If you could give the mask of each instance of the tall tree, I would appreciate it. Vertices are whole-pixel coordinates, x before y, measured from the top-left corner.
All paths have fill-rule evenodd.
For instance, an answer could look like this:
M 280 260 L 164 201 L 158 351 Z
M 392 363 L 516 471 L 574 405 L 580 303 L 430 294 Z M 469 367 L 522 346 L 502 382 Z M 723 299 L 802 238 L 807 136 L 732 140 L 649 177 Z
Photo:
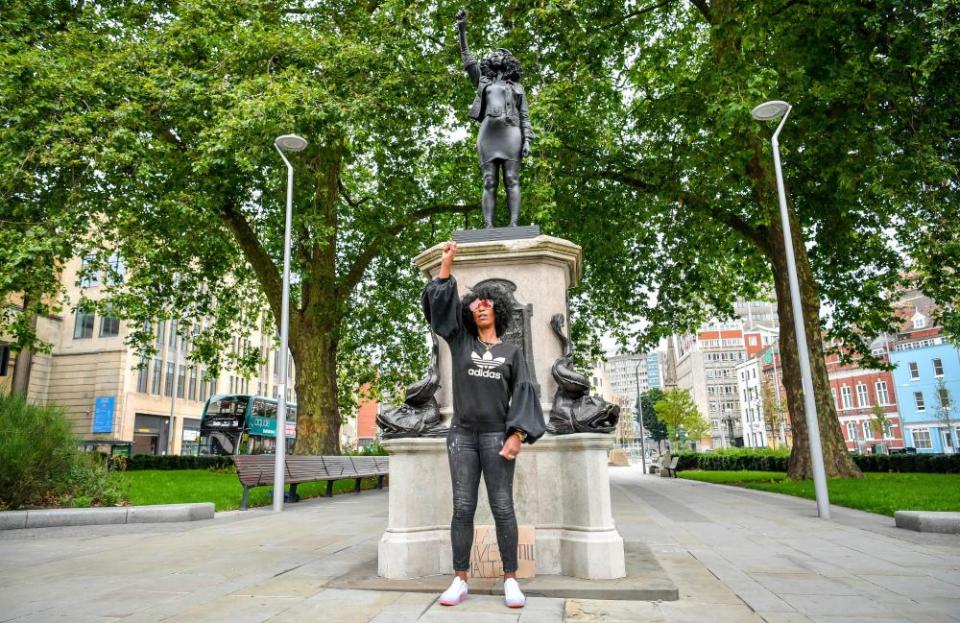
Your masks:
M 687 389 L 674 389 L 663 392 L 662 398 L 653 406 L 659 420 L 666 426 L 670 438 L 675 444 L 679 444 L 682 438 L 698 442 L 709 429 L 709 424 L 704 425 L 704 420 Z
M 425 351 L 417 326 L 419 277 L 408 259 L 449 232 L 476 203 L 476 165 L 452 126 L 464 124 L 472 93 L 468 80 L 449 71 L 457 57 L 451 22 L 455 9 L 424 2 L 283 2 L 186 0 L 173 2 L 20 3 L 17 11 L 3 14 L 3 33 L 29 32 L 29 42 L 3 46 L 3 130 L 18 140 L 4 148 L 3 186 L 15 189 L 27 211 L 27 172 L 39 190 L 68 188 L 67 212 L 79 219 L 85 244 L 97 254 L 88 270 L 107 269 L 109 256 L 119 253 L 125 260 L 127 278 L 107 286 L 103 302 L 138 328 L 131 341 L 149 352 L 151 319 L 173 317 L 197 333 L 193 357 L 206 360 L 214 373 L 224 361 L 248 370 L 256 366 L 259 353 L 228 354 L 223 347 L 270 311 L 265 328 L 279 324 L 285 170 L 272 142 L 278 134 L 299 133 L 310 141 L 307 151 L 292 157 L 297 170 L 292 259 L 294 282 L 290 337 L 299 404 L 298 452 L 329 453 L 337 450 L 341 415 L 361 381 L 377 381 L 389 387 L 422 365 Z M 25 264 L 38 251 L 24 246 L 19 270 L 4 264 L 3 275 L 38 275 Z M 64 7 L 61 28 L 44 28 L 48 4 Z M 51 261 L 71 258 L 77 249 L 64 247 L 51 252 Z M 32 289 L 10 278 L 2 283 L 5 292 Z M 81 171 L 61 187 L 51 173 Z M 44 244 L 66 239 L 61 230 L 43 233 Z M 62 214 L 47 224 L 52 230 L 66 225 Z M 11 242 L 16 232 L 4 226 L 4 237 Z
M 659 419 L 655 410 L 655 406 L 663 397 L 663 391 L 658 388 L 651 388 L 640 395 L 639 400 L 640 404 L 639 413 L 643 428 L 658 445 L 668 438 L 667 426 Z
M 625 327 L 639 315 L 648 321 L 640 338 L 655 339 L 671 331 L 693 329 L 708 316 L 729 316 L 733 299 L 759 296 L 772 282 L 781 326 L 780 346 L 794 441 L 788 472 L 795 478 L 810 477 L 809 448 L 785 252 L 769 140 L 774 127 L 752 120 L 750 109 L 764 100 L 783 99 L 795 106 L 781 138 L 805 327 L 827 472 L 831 476 L 860 476 L 845 447 L 826 374 L 822 333 L 843 343 L 845 352 L 869 356 L 868 337 L 894 328 L 891 300 L 901 282 L 905 251 L 919 267 L 930 267 L 927 257 L 952 258 L 958 220 L 956 150 L 959 128 L 956 102 L 945 95 L 958 76 L 958 5 L 942 0 L 917 3 L 889 0 L 874 3 L 693 0 L 630 6 L 603 4 L 575 14 L 553 8 L 560 18 L 537 34 L 570 56 L 545 59 L 559 79 L 545 87 L 539 105 L 571 112 L 539 142 L 549 148 L 558 229 L 570 229 L 590 260 L 583 288 L 606 296 L 580 298 L 578 309 L 612 327 Z M 956 272 L 926 270 L 955 305 L 958 280 Z M 921 250 L 918 235 L 933 251 Z

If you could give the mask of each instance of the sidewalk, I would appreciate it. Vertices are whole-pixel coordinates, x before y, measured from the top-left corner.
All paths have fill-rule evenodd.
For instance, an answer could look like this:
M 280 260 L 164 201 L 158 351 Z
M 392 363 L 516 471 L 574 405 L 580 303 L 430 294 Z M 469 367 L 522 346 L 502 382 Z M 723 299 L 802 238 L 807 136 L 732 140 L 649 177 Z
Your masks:
M 6 531 L 0 535 L 0 621 L 231 622 L 335 621 L 500 623 L 577 622 L 680 622 L 915 621 L 960 621 L 960 537 L 906 532 L 892 528 L 892 519 L 835 508 L 836 521 L 816 520 L 814 502 L 755 492 L 641 475 L 638 467 L 610 469 L 615 518 L 624 540 L 645 542 L 681 592 L 679 602 L 635 602 L 531 597 L 523 611 L 506 610 L 499 597 L 476 595 L 454 609 L 441 607 L 433 594 L 341 589 L 328 586 L 376 556 L 377 542 L 386 521 L 387 491 L 344 495 L 292 505 L 279 517 L 266 510 L 220 513 L 217 519 L 183 524 L 97 526 Z

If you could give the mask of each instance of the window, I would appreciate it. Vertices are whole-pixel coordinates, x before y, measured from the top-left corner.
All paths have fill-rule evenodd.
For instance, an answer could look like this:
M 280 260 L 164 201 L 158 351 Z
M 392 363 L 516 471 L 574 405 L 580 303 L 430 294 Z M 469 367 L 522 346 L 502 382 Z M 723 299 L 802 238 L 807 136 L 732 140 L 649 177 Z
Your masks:
M 216 394 L 217 390 L 217 378 L 216 380 L 215 378 L 210 380 L 209 385 L 209 393 L 211 398 Z
M 939 357 L 932 360 L 934 371 L 934 375 L 941 378 L 944 374 L 942 361 Z
M 151 393 L 159 395 L 161 390 L 161 376 L 162 372 L 161 367 L 162 364 L 160 358 L 153 358 L 153 365 L 152 382 Z
M 93 335 L 94 323 L 95 316 L 94 312 L 90 312 L 76 311 L 76 320 L 74 334 L 74 339 L 80 339 L 91 338 Z
M 910 362 L 909 367 L 911 379 L 915 380 L 920 378 L 918 366 L 917 362 Z
M 190 371 L 189 392 L 188 396 L 190 400 L 196 400 L 197 378 L 197 367 L 192 367 Z
M 177 341 L 177 322 L 174 318 L 170 322 L 169 341 L 168 345 L 172 348 L 176 347 Z
M 108 260 L 108 270 L 105 275 L 105 282 L 109 285 L 114 285 L 122 283 L 125 269 L 123 260 L 118 254 L 112 254 Z
M 115 337 L 119 335 L 120 322 L 118 318 L 110 316 L 102 316 L 100 326 L 100 337 Z
M 870 406 L 868 397 L 867 386 L 864 384 L 857 384 L 857 399 L 859 407 L 868 407 Z
M 847 434 L 848 440 L 853 441 L 857 441 L 857 433 L 856 424 L 853 422 L 847 422 L 846 429 L 847 427 Z
M 925 405 L 924 398 L 922 392 L 914 392 L 914 395 L 916 406 L 917 411 L 925 411 Z
M 143 356 L 140 361 L 140 365 L 138 373 L 137 391 L 141 393 L 147 393 L 149 375 L 148 360 Z
M 839 410 L 838 394 L 838 390 L 834 389 L 831 392 L 832 397 L 835 404 L 835 408 Z
M 201 369 L 199 373 L 200 381 L 199 385 L 200 387 L 199 402 L 206 402 L 207 396 L 207 392 L 208 384 L 203 378 L 203 370 Z
M 893 429 L 893 425 L 889 422 L 884 423 L 884 429 L 883 434 L 885 439 L 890 439 L 894 438 Z
M 166 321 L 160 321 L 157 326 L 156 340 L 155 345 L 158 350 L 163 347 L 165 330 Z
M 931 439 L 929 431 L 927 428 L 916 428 L 918 429 L 913 429 L 912 434 L 914 445 L 917 449 L 931 449 L 932 447 Z
M 948 409 L 950 405 L 950 400 L 949 391 L 945 388 L 939 388 L 938 391 L 939 400 L 941 408 Z
M 177 379 L 177 398 L 184 398 L 185 394 L 186 376 L 186 365 L 180 365 L 178 370 Z
M 883 405 L 889 405 L 889 397 L 887 383 L 884 381 L 877 381 L 875 385 L 877 396 L 878 404 Z
M 852 408 L 852 394 L 851 390 L 849 386 L 844 385 L 841 388 L 842 403 L 844 409 L 848 409 Z
M 99 285 L 99 277 L 95 267 L 96 260 L 96 256 L 92 255 L 83 258 L 80 273 L 80 284 L 82 288 L 95 287 Z
M 913 329 L 921 329 L 926 327 L 926 318 L 918 312 L 914 315 L 913 319 Z
M 864 420 L 862 423 L 863 433 L 863 437 L 865 440 L 873 438 L 872 428 L 869 420 Z
M 168 397 L 172 397 L 173 393 L 174 373 L 174 364 L 171 362 L 167 362 L 166 375 L 165 386 L 164 391 L 164 395 Z

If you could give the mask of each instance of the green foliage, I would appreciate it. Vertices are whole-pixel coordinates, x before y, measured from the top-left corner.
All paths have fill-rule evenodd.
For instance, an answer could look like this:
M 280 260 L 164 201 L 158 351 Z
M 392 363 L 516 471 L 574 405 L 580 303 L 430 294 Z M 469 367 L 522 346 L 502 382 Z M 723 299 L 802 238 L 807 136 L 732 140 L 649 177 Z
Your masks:
M 385 448 L 380 443 L 377 443 L 355 449 L 343 449 L 342 454 L 356 456 L 387 456 L 388 454 Z
M 960 511 L 960 474 L 900 474 L 866 473 L 862 479 L 829 479 L 828 484 L 831 504 L 892 516 L 898 510 L 918 510 L 955 512 Z M 785 472 L 729 471 L 725 472 L 707 471 L 687 471 L 678 477 L 719 484 L 732 484 L 748 488 L 812 499 L 816 498 L 812 480 L 794 481 L 787 479 Z
M 677 470 L 694 470 L 717 471 L 742 470 L 786 472 L 789 451 L 785 449 L 754 449 L 733 449 L 699 453 L 693 452 L 680 452 L 675 455 L 680 457 Z M 890 454 L 888 455 L 853 455 L 853 460 L 863 472 L 942 473 L 955 474 L 960 472 L 960 454 Z
M 20 397 L 2 395 L 0 399 L 0 508 L 16 508 L 34 506 L 70 506 L 115 505 L 123 499 L 123 491 L 110 476 L 106 465 L 97 457 L 77 452 L 78 442 L 65 415 L 59 408 L 30 405 Z
M 654 441 L 659 442 L 665 441 L 668 437 L 668 433 L 666 425 L 658 418 L 654 406 L 657 403 L 663 398 L 663 391 L 657 388 L 653 388 L 640 395 L 640 411 L 644 428 Z
M 699 412 L 688 391 L 684 389 L 674 389 L 663 392 L 662 398 L 653 406 L 658 418 L 667 429 L 669 437 L 673 442 L 679 444 L 681 439 L 698 442 L 709 428 L 709 424 Z
M 239 509 L 242 493 L 242 486 L 235 474 L 214 472 L 209 470 L 140 470 L 117 475 L 129 489 L 130 504 L 140 505 L 213 502 L 217 511 Z M 298 493 L 302 499 L 322 496 L 326 490 L 326 482 L 298 484 Z M 270 487 L 256 487 L 250 491 L 249 506 L 265 506 L 271 503 Z M 355 480 L 337 480 L 334 485 L 334 493 L 348 493 L 354 490 Z M 376 488 L 377 478 L 367 478 L 360 483 L 363 489 Z
M 136 454 L 126 462 L 126 471 L 151 470 L 192 470 L 207 469 L 226 470 L 230 471 L 233 467 L 231 456 L 200 456 L 178 455 L 165 455 L 161 456 L 144 454 Z
M 705 453 L 683 452 L 677 454 L 680 458 L 678 465 L 678 470 L 691 470 L 695 469 L 713 471 L 742 470 L 786 472 L 789 455 L 789 451 L 784 449 L 777 450 L 763 449 L 728 449 Z

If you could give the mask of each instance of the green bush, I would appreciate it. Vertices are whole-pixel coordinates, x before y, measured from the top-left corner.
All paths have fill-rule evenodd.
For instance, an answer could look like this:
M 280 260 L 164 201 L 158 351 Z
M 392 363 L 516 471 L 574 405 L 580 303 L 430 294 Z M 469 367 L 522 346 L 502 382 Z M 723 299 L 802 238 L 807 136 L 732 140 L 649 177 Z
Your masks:
M 342 455 L 363 456 L 387 456 L 388 454 L 384 447 L 378 443 L 375 443 L 370 445 L 361 447 L 357 449 L 346 449 L 342 450 Z
M 207 456 L 173 455 L 158 456 L 143 454 L 136 454 L 126 462 L 126 470 L 187 470 L 202 469 L 229 470 L 234 466 L 230 456 Z
M 123 491 L 119 482 L 111 477 L 105 464 L 95 456 L 88 456 L 78 451 L 78 440 L 73 433 L 71 424 L 59 408 L 34 406 L 17 396 L 0 396 L 0 508 L 17 508 L 35 506 L 115 505 L 123 500 Z
M 680 459 L 677 470 L 733 471 L 744 470 L 786 472 L 789 455 L 788 450 L 752 449 L 731 449 L 712 452 L 683 452 L 676 454 Z M 853 459 L 863 472 L 944 473 L 960 473 L 960 454 L 896 454 L 892 455 L 853 455 Z

